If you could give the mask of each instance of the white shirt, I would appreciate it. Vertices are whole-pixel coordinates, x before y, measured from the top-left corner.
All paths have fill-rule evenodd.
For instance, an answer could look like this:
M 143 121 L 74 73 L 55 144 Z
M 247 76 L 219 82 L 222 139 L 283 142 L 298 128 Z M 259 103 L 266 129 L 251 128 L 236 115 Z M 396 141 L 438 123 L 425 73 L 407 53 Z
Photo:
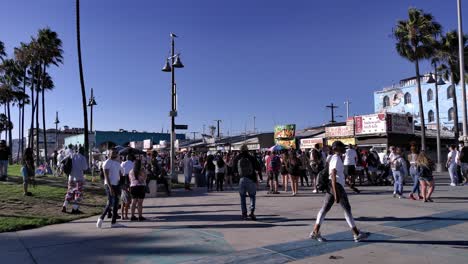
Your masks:
M 123 170 L 123 175 L 129 175 L 130 171 L 132 170 L 134 166 L 134 162 L 133 162 L 129 160 L 126 161 L 121 164 L 122 172 Z
M 345 154 L 344 165 L 356 165 L 357 155 L 357 154 L 356 150 L 352 149 L 347 149 Z
M 447 164 L 451 165 L 456 163 L 457 158 L 458 154 L 458 151 L 457 150 L 453 150 L 449 152 L 448 155 L 448 160 L 449 160 L 451 161 Z
M 118 185 L 120 180 L 120 173 L 123 172 L 119 161 L 108 159 L 109 160 L 105 161 L 103 166 L 104 170 L 109 170 L 109 179 L 110 183 L 108 183 L 106 178 L 105 176 L 105 181 L 104 183 L 108 185 Z
M 71 156 L 72 160 L 72 168 L 71 172 L 69 176 L 69 180 L 82 181 L 84 180 L 84 171 L 88 169 L 88 166 L 86 158 L 82 155 L 78 153 L 76 153 Z
M 340 156 L 341 155 L 336 154 L 332 156 L 330 161 L 329 164 L 329 172 L 330 176 L 329 178 L 331 181 L 331 175 L 334 168 L 336 171 L 336 182 L 340 184 L 344 187 L 345 187 L 345 183 L 344 168 L 343 162 Z

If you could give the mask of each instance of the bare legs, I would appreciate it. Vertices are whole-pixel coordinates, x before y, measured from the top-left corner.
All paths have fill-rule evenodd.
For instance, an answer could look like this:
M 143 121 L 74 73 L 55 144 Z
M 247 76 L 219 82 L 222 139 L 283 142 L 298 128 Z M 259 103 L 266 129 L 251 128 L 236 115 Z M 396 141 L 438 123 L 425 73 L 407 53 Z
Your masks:
M 133 199 L 132 202 L 131 213 L 132 219 L 135 215 L 135 212 L 137 208 L 135 207 L 138 207 L 138 215 L 141 219 L 142 215 L 143 207 L 143 199 Z

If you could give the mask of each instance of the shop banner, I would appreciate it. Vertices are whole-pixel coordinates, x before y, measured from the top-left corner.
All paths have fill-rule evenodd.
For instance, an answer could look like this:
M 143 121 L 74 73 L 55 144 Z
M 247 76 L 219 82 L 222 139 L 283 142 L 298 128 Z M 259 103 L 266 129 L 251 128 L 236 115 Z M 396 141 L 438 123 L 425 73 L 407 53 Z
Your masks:
M 153 144 L 152 145 L 152 140 L 150 139 L 145 140 L 143 141 L 143 145 L 144 149 L 151 149 L 151 147 Z
M 325 135 L 327 138 L 332 137 L 346 137 L 353 136 L 353 127 L 351 126 L 346 126 L 340 126 L 326 127 L 325 130 Z
M 296 149 L 296 140 L 294 139 L 290 139 L 286 140 L 282 139 L 275 139 L 275 144 L 278 145 L 282 146 L 287 149 Z
M 379 114 L 375 114 L 355 117 L 355 135 L 373 134 L 386 133 L 387 129 L 386 115 L 385 113 L 381 113 Z
M 287 125 L 281 125 L 275 126 L 274 131 L 274 138 L 277 139 L 292 139 L 295 137 L 295 133 L 296 125 L 294 124 L 289 124 Z
M 387 131 L 388 133 L 409 134 L 413 134 L 414 132 L 414 126 L 413 117 L 408 115 L 398 114 L 386 114 L 390 117 L 387 117 Z
M 323 145 L 323 138 L 307 138 L 305 139 L 301 139 L 300 142 L 300 148 L 303 149 L 309 149 L 313 148 L 315 144 L 319 144 Z
M 353 144 L 351 145 L 356 145 L 356 141 L 355 138 L 351 137 L 347 138 L 328 138 L 327 141 L 327 145 L 331 146 L 335 141 L 340 141 L 346 145 Z

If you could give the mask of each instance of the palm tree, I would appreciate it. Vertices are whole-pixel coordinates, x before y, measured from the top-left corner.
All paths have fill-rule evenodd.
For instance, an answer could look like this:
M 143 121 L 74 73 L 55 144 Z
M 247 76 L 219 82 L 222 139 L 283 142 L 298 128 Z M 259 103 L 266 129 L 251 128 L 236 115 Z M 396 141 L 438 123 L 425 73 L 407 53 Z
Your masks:
M 398 21 L 396 26 L 393 30 L 393 33 L 396 40 L 396 49 L 399 55 L 411 62 L 413 62 L 415 66 L 416 78 L 419 106 L 419 113 L 421 125 L 421 149 L 425 150 L 426 145 L 425 134 L 425 127 L 424 112 L 422 98 L 419 64 L 420 60 L 427 59 L 431 57 L 434 52 L 433 46 L 435 42 L 435 37 L 441 33 L 441 25 L 435 21 L 433 16 L 431 14 L 425 13 L 422 10 L 414 8 L 410 8 L 408 11 L 408 20 L 402 20 Z
M 21 81 L 22 85 L 22 92 L 26 95 L 26 86 L 31 85 L 28 76 L 27 76 L 29 64 L 29 60 L 28 45 L 24 43 L 20 43 L 20 47 L 16 47 L 14 50 L 15 58 L 19 66 L 20 70 L 23 74 Z M 18 104 L 20 109 L 20 123 L 19 136 L 20 140 L 19 141 L 20 147 L 18 153 L 24 153 L 24 131 L 25 105 L 30 103 L 29 98 L 23 100 Z M 19 161 L 19 155 L 17 159 Z
M 6 55 L 4 43 L 1 40 L 0 43 L 0 59 L 3 63 L 4 57 L 6 57 L 7 53 Z
M 57 33 L 53 31 L 48 28 L 39 30 L 38 35 L 37 41 L 40 49 L 40 60 L 42 64 L 41 88 L 42 104 L 42 119 L 43 127 L 44 149 L 46 157 L 48 152 L 47 147 L 46 125 L 45 110 L 45 90 L 50 90 L 54 87 L 51 79 L 47 74 L 47 68 L 51 65 L 57 66 L 63 62 L 62 49 L 62 42 Z M 48 85 L 46 85 L 45 81 L 49 81 Z M 49 80 L 45 79 L 47 75 Z
M 86 158 L 88 155 L 89 140 L 88 137 L 88 122 L 86 97 L 86 93 L 83 74 L 83 70 L 81 54 L 81 50 L 80 27 L 80 1 L 76 0 L 76 24 L 77 42 L 78 62 L 81 88 L 82 98 L 82 103 L 84 123 L 84 145 Z
M 10 104 L 15 101 L 16 95 L 16 89 L 19 84 L 19 73 L 18 66 L 13 59 L 5 59 L 0 67 L 2 73 L 0 76 L 0 103 L 5 105 L 7 117 L 9 122 L 11 122 L 11 117 Z M 8 132 L 8 140 L 9 146 L 12 146 L 12 130 L 11 126 Z
M 458 35 L 457 31 L 452 31 L 448 32 L 442 36 L 435 55 L 444 63 L 440 66 L 440 70 L 441 70 L 445 79 L 450 81 L 452 84 L 450 89 L 453 100 L 454 116 L 453 115 L 454 124 L 454 128 L 455 138 L 457 141 L 459 137 L 458 116 L 458 106 L 456 92 L 456 85 L 460 83 L 459 59 L 458 40 Z M 467 42 L 467 36 L 464 36 L 463 43 L 465 53 L 466 55 L 468 51 Z

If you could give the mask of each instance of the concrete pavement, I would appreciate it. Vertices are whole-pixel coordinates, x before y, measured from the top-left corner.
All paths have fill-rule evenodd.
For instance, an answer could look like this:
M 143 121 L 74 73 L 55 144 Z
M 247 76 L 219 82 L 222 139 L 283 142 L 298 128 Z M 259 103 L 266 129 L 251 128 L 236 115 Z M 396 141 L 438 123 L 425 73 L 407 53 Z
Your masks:
M 434 196 L 435 203 L 424 203 L 407 199 L 393 199 L 391 187 L 363 187 L 360 195 L 349 193 L 353 214 L 360 229 L 371 232 L 369 240 L 362 243 L 354 243 L 340 206 L 334 206 L 328 215 L 322 229 L 322 235 L 330 241 L 323 244 L 307 239 L 322 201 L 323 194 L 313 194 L 310 188 L 302 188 L 296 198 L 283 192 L 275 196 L 269 195 L 263 190 L 258 192 L 257 211 L 258 221 L 240 221 L 240 210 L 238 194 L 234 191 L 206 193 L 203 188 L 192 192 L 176 191 L 172 197 L 146 199 L 144 212 L 149 221 L 135 222 L 122 221 L 119 228 L 110 228 L 110 222 L 106 220 L 101 230 L 95 227 L 97 217 L 31 230 L 0 234 L 0 255 L 3 263 L 154 263 L 162 264 L 171 263 L 377 263 L 398 263 L 415 261 L 426 263 L 466 263 L 468 259 L 468 186 L 448 187 L 448 175 L 439 175 Z M 405 186 L 406 194 L 411 186 Z

